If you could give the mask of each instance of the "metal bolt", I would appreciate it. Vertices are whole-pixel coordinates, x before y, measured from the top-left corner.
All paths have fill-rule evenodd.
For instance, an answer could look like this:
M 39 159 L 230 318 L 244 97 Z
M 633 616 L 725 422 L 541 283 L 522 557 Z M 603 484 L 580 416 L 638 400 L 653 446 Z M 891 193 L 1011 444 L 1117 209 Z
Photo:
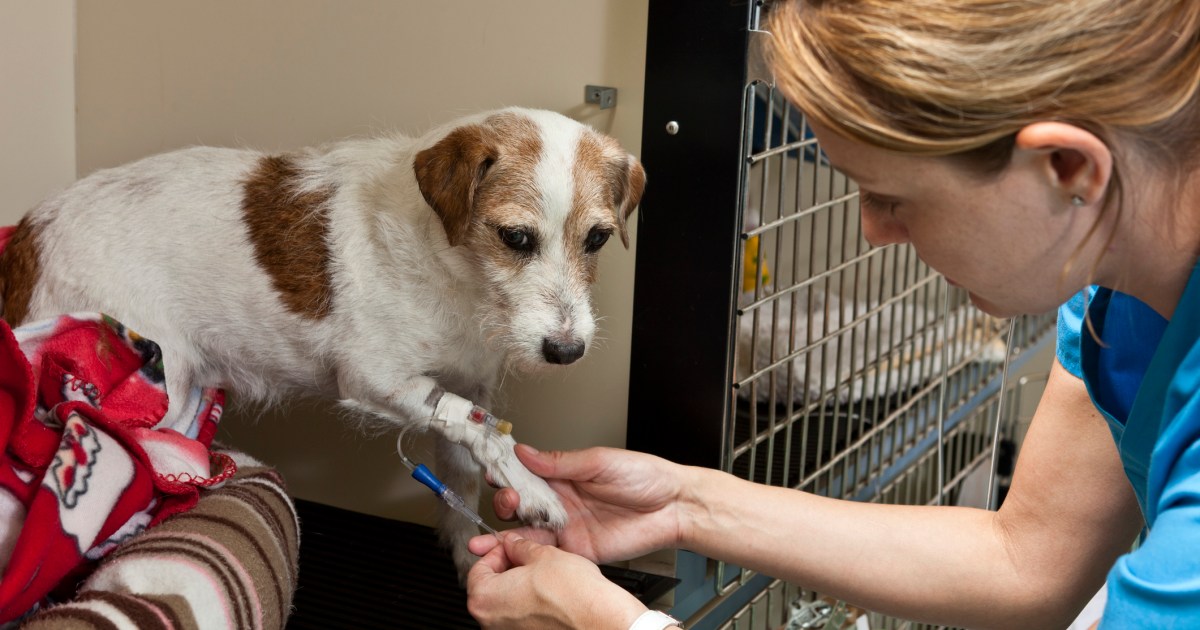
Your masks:
M 679 124 L 675 121 L 669 121 L 666 126 L 666 130 L 669 135 L 676 135 L 679 131 Z

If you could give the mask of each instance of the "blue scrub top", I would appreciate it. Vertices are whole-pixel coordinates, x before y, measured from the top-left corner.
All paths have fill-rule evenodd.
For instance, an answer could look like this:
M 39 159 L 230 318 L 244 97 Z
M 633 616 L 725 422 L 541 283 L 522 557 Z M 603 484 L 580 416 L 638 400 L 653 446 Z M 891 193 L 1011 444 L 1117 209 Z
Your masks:
M 1062 365 L 1085 382 L 1092 399 L 1106 420 L 1117 444 L 1121 460 L 1147 522 L 1148 534 L 1138 549 L 1119 558 L 1108 576 L 1108 600 L 1101 628 L 1200 628 L 1200 264 L 1194 270 L 1170 323 L 1134 297 L 1095 286 L 1073 297 L 1059 312 L 1057 356 Z M 1096 342 L 1083 320 L 1085 309 L 1102 344 Z

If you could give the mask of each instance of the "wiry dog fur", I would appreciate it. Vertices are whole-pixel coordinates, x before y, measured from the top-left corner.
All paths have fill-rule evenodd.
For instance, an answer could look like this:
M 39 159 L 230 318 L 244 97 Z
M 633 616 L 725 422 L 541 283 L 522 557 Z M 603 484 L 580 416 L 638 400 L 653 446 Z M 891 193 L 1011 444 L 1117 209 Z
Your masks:
M 534 370 L 580 358 L 596 330 L 589 290 L 595 276 L 598 249 L 614 233 L 628 246 L 626 220 L 639 201 L 645 178 L 641 165 L 613 140 L 556 113 L 511 108 L 466 118 L 422 136 L 351 140 L 316 149 L 273 155 L 247 150 L 193 147 L 92 174 L 31 211 L 20 223 L 0 261 L 4 317 L 12 326 L 76 310 L 108 313 L 162 347 L 173 414 L 196 387 L 221 386 L 245 398 L 270 401 L 297 394 L 324 396 L 402 427 L 437 430 L 444 438 L 436 460 L 445 481 L 471 502 L 478 502 L 480 464 L 497 483 L 514 487 L 522 494 L 521 518 L 543 526 L 561 526 L 566 516 L 554 493 L 515 459 L 512 439 L 465 420 L 472 403 L 487 408 L 503 369 Z M 449 511 L 439 520 L 443 539 L 452 546 L 460 572 L 473 562 L 464 542 L 477 531 L 471 523 Z

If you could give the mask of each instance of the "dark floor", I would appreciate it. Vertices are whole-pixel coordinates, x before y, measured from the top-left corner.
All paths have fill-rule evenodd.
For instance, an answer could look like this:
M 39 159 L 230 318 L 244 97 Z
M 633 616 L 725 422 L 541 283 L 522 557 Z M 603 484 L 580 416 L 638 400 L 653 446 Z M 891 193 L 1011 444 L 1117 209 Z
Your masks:
M 294 609 L 287 626 L 288 630 L 317 629 L 426 628 L 430 629 L 479 628 L 467 612 L 465 592 L 459 587 L 452 562 L 447 552 L 438 545 L 435 532 L 429 527 L 368 515 L 303 500 L 295 499 L 301 523 L 300 569 L 298 586 L 294 601 Z M 648 603 L 675 586 L 676 580 L 608 567 L 600 567 L 607 577 Z

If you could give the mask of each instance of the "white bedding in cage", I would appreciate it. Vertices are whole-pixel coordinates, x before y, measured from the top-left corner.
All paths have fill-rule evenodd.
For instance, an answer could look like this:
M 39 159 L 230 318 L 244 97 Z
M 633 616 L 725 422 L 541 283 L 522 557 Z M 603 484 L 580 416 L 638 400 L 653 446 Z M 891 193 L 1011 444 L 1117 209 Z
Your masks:
M 1001 321 L 982 315 L 967 304 L 951 311 L 944 326 L 928 308 L 909 302 L 889 302 L 878 306 L 859 300 L 848 300 L 815 288 L 783 296 L 759 307 L 757 318 L 751 312 L 739 317 L 735 375 L 741 398 L 762 402 L 817 401 L 829 396 L 842 403 L 887 396 L 922 385 L 943 370 L 943 342 L 954 348 L 965 348 L 967 339 L 984 340 L 968 360 L 985 363 L 1003 362 L 1006 349 L 999 337 Z M 745 380 L 776 364 L 780 364 L 746 384 Z M 952 363 L 962 355 L 958 350 L 951 356 Z

